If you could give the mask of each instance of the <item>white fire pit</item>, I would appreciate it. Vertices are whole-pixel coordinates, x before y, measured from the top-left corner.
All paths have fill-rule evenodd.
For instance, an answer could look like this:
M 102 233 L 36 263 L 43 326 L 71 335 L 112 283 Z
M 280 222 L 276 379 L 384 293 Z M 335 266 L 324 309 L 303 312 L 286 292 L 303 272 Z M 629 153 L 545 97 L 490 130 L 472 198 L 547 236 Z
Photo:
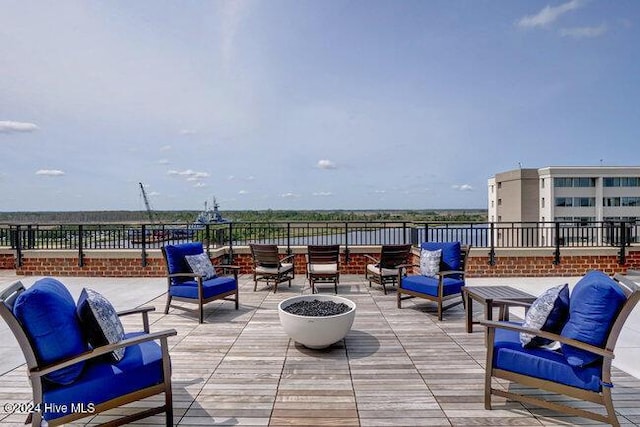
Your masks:
M 328 347 L 344 338 L 351 328 L 355 317 L 356 306 L 353 301 L 338 296 L 330 295 L 302 295 L 288 298 L 282 301 L 278 307 L 280 323 L 287 334 L 295 341 L 311 349 L 320 349 Z M 343 313 L 335 315 L 323 316 L 306 316 L 289 313 L 283 309 L 300 301 L 315 301 L 329 301 L 345 304 L 351 309 Z

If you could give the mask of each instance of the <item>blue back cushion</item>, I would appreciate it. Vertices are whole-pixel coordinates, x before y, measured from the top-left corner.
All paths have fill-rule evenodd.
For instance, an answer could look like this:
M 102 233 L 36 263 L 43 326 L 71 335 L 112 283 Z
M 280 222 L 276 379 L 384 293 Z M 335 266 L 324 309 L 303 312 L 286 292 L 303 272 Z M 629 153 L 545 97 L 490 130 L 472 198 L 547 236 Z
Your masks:
M 169 274 L 182 273 L 191 273 L 192 271 L 190 267 L 186 261 L 185 256 L 190 255 L 196 255 L 204 252 L 202 242 L 191 242 L 193 243 L 188 243 L 176 245 L 165 245 L 164 247 L 167 258 L 167 262 Z M 175 281 L 180 283 L 191 279 L 187 278 L 176 278 Z
M 611 328 L 619 312 L 626 300 L 625 294 L 613 279 L 601 271 L 590 271 L 575 286 L 570 298 L 569 313 L 569 319 L 561 331 L 561 335 L 594 345 L 603 348 Z M 582 367 L 594 362 L 599 359 L 598 355 L 563 344 L 562 351 L 568 363 L 575 367 Z
M 14 314 L 31 340 L 37 358 L 40 364 L 49 364 L 65 358 L 75 356 L 88 350 L 76 313 L 76 305 L 70 293 L 62 283 L 52 278 L 45 278 L 37 281 L 34 285 L 18 296 L 14 306 Z M 71 384 L 82 372 L 85 362 L 81 362 L 51 373 L 45 376 L 47 380 L 59 384 Z
M 441 261 L 441 271 L 455 271 L 460 270 L 461 264 L 460 260 L 461 254 L 461 249 L 460 242 L 424 242 L 420 245 L 423 250 L 434 251 L 440 249 L 442 250 Z

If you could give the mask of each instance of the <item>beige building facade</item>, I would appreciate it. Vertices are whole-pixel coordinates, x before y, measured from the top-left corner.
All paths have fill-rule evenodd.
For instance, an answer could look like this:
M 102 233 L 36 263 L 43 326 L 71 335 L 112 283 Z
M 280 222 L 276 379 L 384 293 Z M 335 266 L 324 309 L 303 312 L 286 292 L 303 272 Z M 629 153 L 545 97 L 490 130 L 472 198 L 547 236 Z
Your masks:
M 640 219 L 640 166 L 626 167 L 612 167 L 608 166 L 592 167 L 546 167 L 538 169 L 520 169 L 499 173 L 488 180 L 488 217 L 490 222 L 530 222 L 573 221 L 635 221 Z

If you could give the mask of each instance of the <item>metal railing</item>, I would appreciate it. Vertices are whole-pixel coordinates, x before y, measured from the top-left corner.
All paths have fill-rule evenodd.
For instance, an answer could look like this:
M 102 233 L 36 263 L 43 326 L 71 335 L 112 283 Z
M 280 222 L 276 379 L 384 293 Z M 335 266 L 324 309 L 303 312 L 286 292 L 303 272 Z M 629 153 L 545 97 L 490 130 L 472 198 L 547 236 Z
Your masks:
M 286 247 L 290 253 L 292 246 L 303 246 L 311 244 L 341 244 L 347 249 L 355 246 L 410 243 L 416 245 L 426 241 L 459 241 L 463 244 L 489 249 L 490 264 L 495 262 L 495 248 L 553 248 L 555 262 L 560 262 L 561 247 L 619 247 L 620 262 L 624 263 L 627 246 L 640 241 L 640 221 L 610 221 L 474 223 L 442 222 L 405 222 L 389 221 L 367 222 L 325 222 L 236 222 L 198 226 L 191 224 L 100 224 L 54 225 L 50 224 L 0 225 L 0 246 L 15 249 L 19 260 L 24 250 L 77 250 L 80 265 L 83 261 L 84 251 L 94 249 L 113 250 L 141 250 L 143 262 L 146 266 L 146 250 L 159 248 L 168 243 L 182 243 L 192 241 L 202 241 L 207 249 L 229 246 L 231 255 L 235 246 L 245 246 L 251 242 L 271 243 Z

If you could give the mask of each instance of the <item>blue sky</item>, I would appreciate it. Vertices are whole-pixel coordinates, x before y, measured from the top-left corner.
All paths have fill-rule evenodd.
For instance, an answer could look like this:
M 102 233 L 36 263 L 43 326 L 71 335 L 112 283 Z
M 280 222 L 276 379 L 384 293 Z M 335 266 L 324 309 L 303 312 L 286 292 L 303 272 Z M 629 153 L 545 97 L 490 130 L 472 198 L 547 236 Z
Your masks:
M 574 165 L 638 166 L 640 131 L 640 2 L 635 0 L 487 1 L 480 0 L 360 1 L 317 0 L 193 1 L 68 1 L 52 2 L 0 0 L 0 211 L 94 210 L 143 209 L 138 182 L 144 183 L 154 209 L 199 209 L 215 196 L 223 209 L 403 209 L 486 208 L 487 179 L 496 173 L 517 168 Z

